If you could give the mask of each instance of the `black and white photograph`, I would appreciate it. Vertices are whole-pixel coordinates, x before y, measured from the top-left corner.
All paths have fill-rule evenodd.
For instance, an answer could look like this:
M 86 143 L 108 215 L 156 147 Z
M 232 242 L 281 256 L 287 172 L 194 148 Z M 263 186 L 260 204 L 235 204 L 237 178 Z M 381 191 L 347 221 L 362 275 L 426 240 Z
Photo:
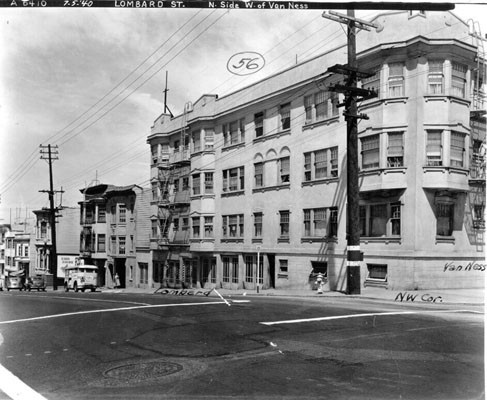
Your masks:
M 227 0 L 0 0 L 0 400 L 319 400 L 485 400 L 485 294 L 487 267 L 485 239 L 487 1 L 446 2 Z

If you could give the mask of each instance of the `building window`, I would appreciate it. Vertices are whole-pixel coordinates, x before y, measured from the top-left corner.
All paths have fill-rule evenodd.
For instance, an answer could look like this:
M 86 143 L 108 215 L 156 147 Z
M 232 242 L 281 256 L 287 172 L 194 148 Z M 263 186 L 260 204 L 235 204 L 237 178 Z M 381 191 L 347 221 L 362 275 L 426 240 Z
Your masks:
M 454 204 L 450 203 L 436 203 L 437 234 L 437 236 L 451 236 L 453 232 L 454 210 Z
M 193 152 L 199 152 L 201 149 L 201 133 L 199 130 L 197 131 L 192 132 L 193 148 Z
M 282 131 L 290 129 L 290 120 L 291 122 L 290 115 L 291 106 L 290 102 L 280 106 L 280 111 L 279 109 L 280 117 L 280 127 Z
M 375 91 L 376 92 L 378 97 L 380 97 L 380 87 L 381 89 L 380 80 L 380 72 L 381 68 L 378 66 L 373 70 L 373 74 L 371 76 L 362 79 L 362 88 Z
M 157 238 L 158 236 L 158 221 L 156 220 L 152 220 L 151 223 L 151 237 L 153 238 Z
M 180 141 L 178 140 L 177 139 L 174 143 L 174 152 L 176 153 L 180 151 Z
M 139 283 L 142 284 L 148 284 L 148 264 L 146 263 L 138 263 L 139 267 L 139 274 L 140 278 Z
M 173 193 L 175 193 L 179 192 L 179 179 L 174 179 L 173 184 Z
M 202 265 L 202 282 L 205 283 L 209 282 L 214 283 L 216 283 L 216 259 L 214 258 L 209 259 L 204 257 Z
M 463 133 L 452 131 L 450 138 L 450 166 L 464 168 L 465 141 L 465 136 Z
M 290 179 L 290 157 L 286 157 L 279 159 L 280 182 L 281 184 L 288 183 L 289 183 Z
M 263 224 L 262 226 L 263 220 L 263 213 L 259 212 L 258 213 L 254 213 L 254 238 L 261 238 L 262 236 L 262 230 Z
M 223 192 L 230 192 L 235 191 L 244 190 L 244 167 L 235 168 L 223 171 Z
M 338 229 L 338 209 L 334 208 L 330 208 L 329 216 L 328 233 L 328 237 L 337 237 Z
M 379 134 L 376 135 L 368 136 L 361 139 L 362 170 L 363 169 L 379 168 L 380 164 L 380 145 Z
M 365 205 L 361 205 L 359 211 L 359 217 L 360 235 L 364 237 L 380 237 L 401 236 L 401 204 L 397 202 L 394 203 L 386 203 Z
M 260 112 L 255 114 L 254 115 L 255 135 L 256 138 L 263 136 L 264 132 L 264 112 Z
M 404 157 L 403 132 L 389 132 L 388 135 L 387 158 L 387 164 L 388 168 L 399 167 L 404 167 Z
M 200 217 L 193 217 L 192 220 L 192 237 L 196 239 L 196 238 L 200 238 Z
M 205 150 L 212 150 L 214 147 L 214 131 L 209 129 L 206 129 L 204 139 L 205 137 Z
M 389 65 L 389 77 L 388 81 L 389 97 L 397 97 L 404 96 L 404 63 L 393 63 Z
M 106 221 L 106 207 L 101 205 L 99 205 L 98 208 L 98 213 L 97 222 L 100 223 L 105 223 Z
M 434 130 L 430 131 L 427 131 L 426 155 L 427 161 L 427 166 L 442 166 L 442 145 L 441 147 L 442 139 L 442 131 L 438 130 Z
M 189 190 L 189 177 L 183 177 L 182 180 L 182 191 L 186 191 Z
M 118 245 L 119 243 L 118 250 L 118 254 L 122 255 L 125 254 L 126 254 L 126 238 L 122 236 L 121 236 L 119 237 L 118 238 Z
M 382 282 L 387 282 L 387 265 L 379 264 L 367 264 L 367 266 L 368 274 L 366 279 L 368 280 Z
M 428 63 L 428 94 L 438 95 L 439 94 L 444 94 L 444 83 L 443 64 L 443 60 L 430 60 Z
M 228 146 L 236 144 L 245 142 L 245 128 L 244 119 L 236 120 L 226 124 L 223 124 L 222 128 L 224 139 L 224 146 Z
M 452 65 L 452 82 L 451 95 L 465 98 L 466 92 L 466 80 L 467 66 L 453 62 Z
M 289 271 L 288 270 L 288 260 L 284 260 L 283 259 L 279 260 L 279 274 L 287 276 Z
M 254 281 L 254 257 L 246 254 L 245 259 L 245 282 L 253 283 Z
M 226 257 L 222 257 L 223 265 L 223 282 L 230 282 L 234 283 L 238 283 L 238 257 L 234 256 L 235 257 L 231 257 L 225 256 Z
M 118 218 L 119 223 L 126 223 L 126 208 L 125 204 L 119 204 L 118 206 L 119 216 L 119 220 Z
M 106 250 L 106 238 L 105 234 L 99 234 L 97 238 L 97 252 L 105 252 Z
M 47 237 L 47 223 L 46 221 L 42 221 L 40 224 L 40 238 L 42 239 L 46 239 Z
M 211 216 L 205 216 L 204 219 L 204 237 L 207 238 L 212 238 L 214 237 L 213 230 L 213 217 Z
M 304 209 L 304 235 L 307 237 L 326 237 L 326 208 L 319 208 L 315 209 Z
M 239 215 L 228 215 L 222 216 L 222 220 L 223 238 L 244 238 L 244 214 Z
M 192 176 L 193 182 L 192 180 L 193 195 L 199 195 L 200 193 L 200 174 L 196 174 Z
M 333 92 L 321 91 L 320 92 L 304 97 L 305 117 L 305 123 L 308 124 L 316 122 L 330 118 L 338 115 L 338 111 L 337 102 L 338 101 L 337 94 Z
M 204 176 L 205 178 L 205 194 L 213 194 L 214 192 L 213 173 L 214 172 L 205 172 Z
M 313 152 L 305 153 L 304 156 L 304 181 L 308 182 L 313 180 L 334 177 L 338 177 L 338 147 L 333 147 L 331 148 L 318 150 Z
M 280 221 L 280 237 L 284 238 L 288 238 L 289 236 L 290 212 L 287 210 L 283 211 L 279 211 Z
M 254 173 L 254 177 L 255 187 L 258 188 L 263 187 L 263 181 L 264 183 L 263 177 L 264 165 L 261 161 L 260 163 L 256 163 L 254 164 L 254 168 L 255 172 Z

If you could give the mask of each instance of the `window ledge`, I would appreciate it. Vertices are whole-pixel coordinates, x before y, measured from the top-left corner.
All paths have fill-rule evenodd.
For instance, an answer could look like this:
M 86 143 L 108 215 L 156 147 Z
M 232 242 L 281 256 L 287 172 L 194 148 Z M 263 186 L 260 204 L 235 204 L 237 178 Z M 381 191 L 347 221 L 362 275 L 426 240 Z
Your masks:
M 215 198 L 215 194 L 197 194 L 199 195 L 194 195 L 190 196 L 191 201 L 192 200 L 196 200 L 206 198 Z
M 399 244 L 403 243 L 400 236 L 396 237 L 362 237 L 360 238 L 360 242 L 365 244 L 372 243 L 382 243 L 386 244 L 393 243 Z
M 220 241 L 220 243 L 242 243 L 244 242 L 244 238 L 221 238 Z
M 337 237 L 302 237 L 301 239 L 301 243 L 311 243 L 318 242 L 333 243 L 337 243 L 338 241 Z
M 278 138 L 282 136 L 289 135 L 291 134 L 291 130 L 290 128 L 282 131 L 281 131 L 268 135 L 264 135 L 253 139 L 253 143 L 255 144 L 256 143 L 264 142 L 267 140 Z
M 312 186 L 322 184 L 328 184 L 336 182 L 338 182 L 339 178 L 340 177 L 327 177 L 329 178 L 324 178 L 308 181 L 306 181 L 302 182 L 302 186 Z
M 406 104 L 408 100 L 408 97 L 406 96 L 398 96 L 396 97 L 388 97 L 384 99 L 381 100 L 381 103 L 382 101 L 384 105 L 396 103 L 402 103 Z
M 221 194 L 222 199 L 223 198 L 226 197 L 230 197 L 235 196 L 244 195 L 245 191 L 243 190 L 239 190 L 237 191 L 225 192 Z
M 288 274 L 278 273 L 278 274 L 277 278 L 280 279 L 289 279 L 288 276 Z
M 202 150 L 199 150 L 192 153 L 191 154 L 190 156 L 193 157 L 197 157 L 201 156 L 205 154 L 215 154 L 215 150 L 213 149 L 206 149 Z
M 456 102 L 463 105 L 468 106 L 470 105 L 470 101 L 464 98 L 459 97 L 450 95 L 443 94 L 435 95 L 430 94 L 424 96 L 425 101 L 427 102 L 431 101 Z
M 310 130 L 323 125 L 329 125 L 336 122 L 339 122 L 339 116 L 337 113 L 337 115 L 321 120 L 303 124 L 303 130 Z
M 470 175 L 469 174 L 469 170 L 465 168 L 458 167 L 442 166 L 423 166 L 423 172 L 426 173 L 426 172 L 441 171 L 444 173 L 453 173 L 462 174 L 466 176 Z
M 262 193 L 264 192 L 277 190 L 278 191 L 284 189 L 289 189 L 290 187 L 290 183 L 286 183 L 281 185 L 262 187 L 263 188 L 257 188 L 253 189 L 253 193 Z
M 263 242 L 263 238 L 252 238 L 252 243 L 255 244 L 262 244 Z
M 401 173 L 405 174 L 407 170 L 407 167 L 403 166 L 404 167 L 397 167 L 379 168 L 361 169 L 359 172 L 359 176 L 381 175 L 384 174 L 384 175 L 392 173 Z
M 190 242 L 193 243 L 213 243 L 215 242 L 215 238 L 190 238 Z
M 232 150 L 239 148 L 244 148 L 245 146 L 245 142 L 241 142 L 239 143 L 228 145 L 222 148 L 221 151 L 224 152 Z
M 436 236 L 435 244 L 441 243 L 454 244 L 455 244 L 455 238 L 452 236 Z
M 279 237 L 277 240 L 278 243 L 290 243 L 290 238 L 288 237 Z

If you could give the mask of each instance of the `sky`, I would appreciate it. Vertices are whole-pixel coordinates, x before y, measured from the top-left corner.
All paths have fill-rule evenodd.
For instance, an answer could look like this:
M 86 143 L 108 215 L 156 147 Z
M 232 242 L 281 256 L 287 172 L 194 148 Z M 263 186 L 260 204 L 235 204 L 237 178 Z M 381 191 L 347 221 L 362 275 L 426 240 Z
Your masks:
M 76 206 L 82 199 L 80 189 L 98 182 L 122 186 L 133 184 L 148 188 L 150 173 L 150 149 L 146 141 L 154 121 L 164 110 L 164 91 L 167 71 L 168 79 L 168 108 L 176 115 L 181 113 L 186 102 L 194 102 L 203 94 L 225 95 L 336 46 L 345 43 L 346 37 L 340 24 L 321 17 L 322 10 L 285 10 L 135 9 L 103 8 L 90 9 L 54 8 L 0 8 L 0 224 L 13 222 L 32 215 L 31 210 L 49 206 L 48 194 L 39 191 L 49 189 L 49 164 L 40 158 L 40 146 L 52 145 L 58 159 L 53 162 L 54 189 L 65 191 L 56 197 L 56 206 Z M 258 52 L 265 60 L 265 66 L 257 73 L 246 76 L 235 75 L 227 70 L 227 62 L 234 54 L 246 51 Z M 484 36 L 487 32 L 487 1 L 482 3 L 456 4 L 454 13 L 466 21 L 471 18 L 477 21 Z M 378 11 L 363 10 L 356 13 L 357 18 L 371 19 Z

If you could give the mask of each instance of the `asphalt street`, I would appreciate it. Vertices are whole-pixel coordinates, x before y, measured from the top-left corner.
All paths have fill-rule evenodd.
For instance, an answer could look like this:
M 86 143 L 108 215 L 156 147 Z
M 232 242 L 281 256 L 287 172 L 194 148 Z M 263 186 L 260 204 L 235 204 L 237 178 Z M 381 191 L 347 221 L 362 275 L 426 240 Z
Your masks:
M 342 298 L 297 298 L 233 296 L 222 298 L 214 294 L 186 296 L 122 293 L 71 293 L 0 292 L 0 398 L 11 399 L 31 398 L 48 399 L 226 399 L 230 398 L 275 399 L 484 399 L 484 307 L 429 303 L 419 304 L 392 303 Z

